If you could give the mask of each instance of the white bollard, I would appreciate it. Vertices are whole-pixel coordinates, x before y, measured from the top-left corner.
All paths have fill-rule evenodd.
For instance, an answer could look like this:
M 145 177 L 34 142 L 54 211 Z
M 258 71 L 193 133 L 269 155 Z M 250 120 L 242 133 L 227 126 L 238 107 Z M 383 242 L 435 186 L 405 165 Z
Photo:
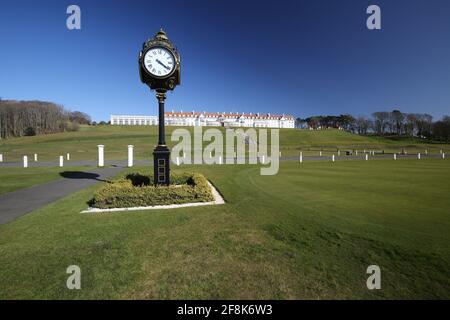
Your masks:
M 358 156 L 358 150 L 355 150 L 355 155 Z
M 365 155 L 365 160 L 368 161 L 368 154 Z
M 422 154 L 418 153 L 417 157 L 420 161 L 421 157 L 421 155 Z
M 442 159 L 445 159 L 445 153 L 442 153 Z
M 340 154 L 340 150 L 338 150 L 338 156 L 340 156 L 341 152 Z
M 332 162 L 335 162 L 335 155 L 333 153 L 332 158 Z
M 34 161 L 37 162 L 37 155 L 35 152 L 34 157 Z
M 103 167 L 104 165 L 104 145 L 98 145 L 98 165 L 99 167 Z
M 70 159 L 70 154 L 68 153 L 66 153 L 66 160 L 69 161 Z
M 3 162 L 3 154 L 0 154 L 0 162 Z
M 394 153 L 393 157 L 395 161 L 396 159 L 397 161 L 397 155 Z
M 128 167 L 133 167 L 134 162 L 133 157 L 134 145 L 128 145 Z
M 64 163 L 64 157 L 61 155 L 59 158 L 59 167 L 63 167 Z
M 180 161 L 178 155 L 176 158 L 176 165 L 179 166 L 180 165 Z
M 263 155 L 262 154 L 261 159 L 262 164 L 265 164 L 265 156 Z
M 364 149 L 363 153 L 364 151 L 364 154 L 366 154 L 366 150 Z
M 322 151 L 320 151 L 319 154 L 320 157 L 322 157 Z
M 222 156 L 219 156 L 219 164 L 222 165 Z
M 27 156 L 23 156 L 23 167 L 26 168 L 28 167 L 28 157 Z
M 304 153 L 300 152 L 300 155 L 299 160 L 301 164 L 303 161 L 303 154 Z

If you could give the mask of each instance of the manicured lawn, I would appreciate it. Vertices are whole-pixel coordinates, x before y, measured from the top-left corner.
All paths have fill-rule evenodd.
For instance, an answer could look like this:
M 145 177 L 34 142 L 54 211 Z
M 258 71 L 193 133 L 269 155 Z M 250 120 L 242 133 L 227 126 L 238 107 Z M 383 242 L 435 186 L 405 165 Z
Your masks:
M 108 298 L 178 299 L 183 298 L 263 299 L 432 298 L 450 298 L 450 196 L 450 160 L 428 159 L 427 160 L 314 162 L 282 162 L 278 176 L 260 176 L 258 166 L 236 165 L 180 167 L 176 170 L 198 170 L 207 176 L 219 189 L 228 203 L 219 206 L 104 214 L 81 214 L 97 185 L 72 195 L 10 223 L 0 226 L 0 298 L 51 298 L 60 299 L 83 298 L 91 299 Z M 379 265 L 382 273 L 382 289 L 371 291 L 366 288 L 366 268 L 373 264 Z M 81 267 L 82 290 L 66 289 L 66 268 L 73 263 Z
M 61 178 L 60 173 L 64 171 L 75 171 L 81 168 L 76 167 L 66 167 L 62 168 L 56 167 L 51 168 L 35 167 L 22 168 L 20 167 L 0 167 L 0 194 L 13 191 L 20 189 L 37 185 L 52 181 Z
M 57 163 L 59 156 L 70 152 L 70 160 L 88 160 L 95 161 L 97 157 L 97 145 L 101 144 L 105 145 L 105 160 L 127 159 L 127 145 L 134 145 L 135 159 L 150 159 L 152 151 L 157 141 L 157 126 L 104 126 L 82 126 L 80 131 L 4 140 L 0 140 L 0 151 L 4 156 L 4 161 L 22 161 L 22 157 L 27 154 L 31 160 L 34 153 L 38 154 L 39 161 L 51 161 Z M 388 152 L 398 152 L 405 147 L 409 153 L 425 152 L 428 147 L 430 153 L 438 154 L 441 148 L 450 149 L 447 145 L 425 143 L 418 139 L 404 139 L 394 140 L 376 137 L 364 137 L 337 130 L 329 130 L 315 131 L 291 129 L 280 129 L 280 149 L 283 156 L 298 156 L 301 149 L 305 156 L 312 155 L 318 155 L 320 149 L 324 150 L 323 155 L 331 155 L 339 148 L 343 150 L 356 149 L 362 150 L 367 149 L 384 150 Z M 178 142 L 172 142 L 170 138 L 173 131 L 182 127 L 166 127 L 167 139 L 168 146 L 172 146 Z M 193 132 L 193 127 L 186 127 L 189 131 Z M 215 128 L 224 132 L 225 128 Z M 204 132 L 208 128 L 202 128 Z M 210 144 L 205 142 L 204 145 Z

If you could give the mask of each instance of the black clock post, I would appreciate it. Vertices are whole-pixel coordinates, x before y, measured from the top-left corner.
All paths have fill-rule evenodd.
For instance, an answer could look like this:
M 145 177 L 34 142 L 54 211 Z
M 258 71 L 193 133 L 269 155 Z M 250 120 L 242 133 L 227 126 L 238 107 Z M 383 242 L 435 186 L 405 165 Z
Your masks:
M 154 161 L 154 181 L 156 185 L 170 185 L 170 151 L 165 142 L 165 130 L 164 107 L 166 96 L 166 92 L 173 89 L 180 84 L 180 56 L 176 49 L 168 38 L 165 32 L 161 29 L 153 38 L 148 40 L 143 44 L 143 48 L 139 56 L 139 69 L 141 81 L 149 86 L 151 90 L 155 90 L 159 108 L 159 133 L 158 144 L 155 148 L 153 153 Z
M 154 176 L 155 184 L 163 184 L 167 185 L 170 184 L 170 150 L 167 146 L 165 142 L 165 129 L 164 104 L 166 97 L 166 92 L 162 90 L 157 90 L 156 95 L 158 101 L 159 107 L 159 133 L 158 144 L 155 148 L 153 152 L 154 162 Z

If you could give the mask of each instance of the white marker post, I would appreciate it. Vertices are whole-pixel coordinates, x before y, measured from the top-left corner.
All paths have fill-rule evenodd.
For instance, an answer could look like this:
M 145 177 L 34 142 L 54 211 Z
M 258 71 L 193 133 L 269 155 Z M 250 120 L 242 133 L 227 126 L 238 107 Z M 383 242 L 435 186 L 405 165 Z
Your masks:
M 322 157 L 322 151 L 320 151 L 319 154 L 320 157 Z
M 0 162 L 3 162 L 3 154 L 0 154 Z
M 418 152 L 417 157 L 420 161 L 421 157 L 421 154 L 419 153 Z
M 339 149 L 338 151 L 338 155 L 339 157 L 341 153 Z
M 368 154 L 365 155 L 365 160 L 368 161 Z
M 394 153 L 393 157 L 395 161 L 396 159 L 397 161 L 397 155 Z
M 333 153 L 332 158 L 332 162 L 335 162 L 335 155 Z
M 66 160 L 69 161 L 70 159 L 70 154 L 68 153 L 66 153 Z
M 133 157 L 134 145 L 128 145 L 128 167 L 133 167 L 134 162 Z
M 219 164 L 222 165 L 222 156 L 219 156 Z
M 28 157 L 27 156 L 23 156 L 23 167 L 26 168 L 28 167 Z
M 358 156 L 358 150 L 355 150 L 355 155 Z
M 104 145 L 98 145 L 98 165 L 99 167 L 103 167 L 104 165 Z
M 445 153 L 442 153 L 442 159 L 445 159 Z
M 303 161 L 303 154 L 301 151 L 300 153 L 299 160 L 301 164 Z
M 59 158 L 59 167 L 63 167 L 64 163 L 64 157 L 61 155 Z
M 261 159 L 262 164 L 265 164 L 265 156 L 263 155 L 262 154 Z
M 34 157 L 34 161 L 37 162 L 37 155 L 35 152 Z

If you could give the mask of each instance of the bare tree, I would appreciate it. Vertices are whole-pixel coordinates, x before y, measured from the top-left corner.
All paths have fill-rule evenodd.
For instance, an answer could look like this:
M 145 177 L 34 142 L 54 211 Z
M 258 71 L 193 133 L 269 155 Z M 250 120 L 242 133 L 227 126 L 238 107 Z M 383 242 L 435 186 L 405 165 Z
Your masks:
M 370 127 L 371 123 L 369 119 L 363 116 L 361 116 L 356 119 L 356 129 L 358 134 L 363 135 L 367 134 L 368 131 Z
M 376 112 L 372 114 L 372 115 L 374 119 L 374 129 L 376 133 L 380 135 L 384 135 L 388 124 L 389 118 L 389 112 L 383 112 L 385 111 L 381 112 Z
M 403 130 L 404 124 L 405 116 L 401 111 L 397 110 L 393 110 L 390 114 L 390 122 L 391 132 L 392 134 L 401 135 Z
M 19 137 L 25 135 L 45 134 L 66 131 L 71 122 L 66 111 L 62 106 L 49 102 L 35 101 L 0 100 L 0 138 Z

